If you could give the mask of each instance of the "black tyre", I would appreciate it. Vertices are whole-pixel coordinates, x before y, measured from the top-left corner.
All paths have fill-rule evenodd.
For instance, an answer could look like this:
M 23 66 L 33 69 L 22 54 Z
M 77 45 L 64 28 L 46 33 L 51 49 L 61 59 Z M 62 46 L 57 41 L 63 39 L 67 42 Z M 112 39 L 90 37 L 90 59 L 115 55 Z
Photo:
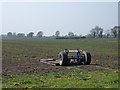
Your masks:
M 82 53 L 84 57 L 84 61 L 83 59 L 84 65 L 89 65 L 91 62 L 91 56 L 90 52 L 86 51 L 83 51 Z
M 70 60 L 69 61 L 68 56 L 66 52 L 60 52 L 58 55 L 59 64 L 62 66 L 65 66 L 69 64 Z

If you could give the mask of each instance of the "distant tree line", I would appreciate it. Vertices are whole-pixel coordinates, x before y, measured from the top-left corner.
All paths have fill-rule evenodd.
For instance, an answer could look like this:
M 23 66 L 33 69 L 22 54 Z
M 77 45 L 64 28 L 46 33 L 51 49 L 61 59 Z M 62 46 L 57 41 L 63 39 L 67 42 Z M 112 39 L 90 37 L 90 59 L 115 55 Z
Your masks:
M 91 29 L 90 34 L 87 36 L 94 38 L 111 38 L 109 37 L 117 38 L 118 36 L 118 31 L 120 31 L 120 26 L 115 26 L 109 30 L 104 31 L 103 28 L 102 28 L 98 26 L 94 27 L 96 28 Z
M 79 35 L 74 35 L 74 33 L 73 32 L 69 32 L 68 35 L 61 37 L 56 37 L 56 39 L 74 39 L 87 38 L 117 38 L 119 36 L 120 30 L 120 26 L 115 26 L 109 30 L 105 30 L 102 28 L 98 26 L 96 26 L 90 30 L 90 33 L 84 36 L 81 35 L 77 36 Z
M 73 39 L 88 38 L 117 38 L 118 36 L 119 31 L 120 33 L 120 26 L 115 26 L 109 30 L 106 30 L 106 31 L 102 28 L 98 26 L 96 26 L 90 30 L 90 33 L 84 36 L 80 35 L 82 34 L 78 35 L 77 35 L 72 32 L 68 32 L 68 35 L 62 36 L 60 36 L 60 32 L 58 29 L 53 36 L 50 36 L 50 37 L 58 39 Z M 2 35 L 3 37 L 14 38 L 31 38 L 35 37 L 38 38 L 42 38 L 44 33 L 42 32 L 44 31 L 40 31 L 35 35 L 34 36 L 34 32 L 29 32 L 26 36 L 24 33 L 20 33 L 16 34 L 17 33 L 8 32 L 7 35 Z M 46 37 L 45 35 L 44 37 Z
M 18 33 L 18 34 L 10 32 L 7 33 L 6 37 L 13 38 L 17 38 L 15 37 L 19 38 L 23 38 L 28 37 L 28 38 L 37 37 L 42 37 L 43 35 L 43 31 L 39 31 L 36 36 L 34 36 L 34 32 L 30 32 L 26 35 L 23 33 Z

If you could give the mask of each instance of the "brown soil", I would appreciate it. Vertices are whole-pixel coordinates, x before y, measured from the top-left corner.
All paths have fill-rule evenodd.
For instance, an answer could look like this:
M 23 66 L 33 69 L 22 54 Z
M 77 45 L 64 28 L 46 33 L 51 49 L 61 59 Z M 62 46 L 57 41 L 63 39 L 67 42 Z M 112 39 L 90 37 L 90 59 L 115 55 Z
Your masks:
M 112 70 L 112 68 L 110 67 L 104 67 L 96 64 L 86 65 L 81 65 L 73 64 L 73 63 L 68 66 L 56 66 L 44 63 L 38 62 L 31 62 L 21 63 L 23 62 L 19 63 L 11 63 L 9 62 L 5 63 L 6 62 L 2 63 L 2 75 L 15 74 L 30 73 L 32 73 L 37 72 L 42 74 L 43 73 L 58 72 L 64 72 L 79 71 L 90 71 L 88 72 L 103 70 Z M 76 67 L 79 66 L 83 67 L 81 68 L 77 67 L 79 68 Z M 73 68 L 75 69 L 72 69 Z

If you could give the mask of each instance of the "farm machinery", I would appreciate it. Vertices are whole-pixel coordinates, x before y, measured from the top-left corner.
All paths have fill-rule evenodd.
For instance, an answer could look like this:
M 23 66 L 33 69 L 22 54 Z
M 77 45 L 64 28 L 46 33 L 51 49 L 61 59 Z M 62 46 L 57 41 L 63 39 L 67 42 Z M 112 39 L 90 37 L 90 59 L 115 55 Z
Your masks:
M 71 61 L 76 61 L 78 65 L 79 64 L 89 65 L 91 61 L 91 56 L 90 52 L 77 49 L 78 50 L 71 50 L 65 49 L 65 50 L 60 52 L 58 55 L 58 60 L 60 65 L 62 66 L 69 65 L 70 61 L 73 60 Z
M 49 64 L 56 65 L 64 66 L 68 65 L 72 62 L 79 64 L 89 65 L 91 62 L 91 56 L 90 52 L 77 49 L 75 50 L 71 50 L 65 49 L 65 50 L 60 52 L 58 55 L 57 59 L 50 59 L 52 58 L 46 59 L 41 59 L 41 62 Z

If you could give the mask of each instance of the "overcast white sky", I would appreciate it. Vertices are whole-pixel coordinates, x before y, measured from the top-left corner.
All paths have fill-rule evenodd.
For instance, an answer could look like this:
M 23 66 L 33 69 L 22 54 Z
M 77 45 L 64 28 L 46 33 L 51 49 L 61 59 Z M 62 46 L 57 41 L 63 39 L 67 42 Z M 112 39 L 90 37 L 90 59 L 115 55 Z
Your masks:
M 19 3 L 11 2 L 7 2 L 2 4 L 3 5 L 2 10 L 2 33 L 5 34 L 8 32 L 24 33 L 26 34 L 30 32 L 34 32 L 35 34 L 35 36 L 38 31 L 43 31 L 44 33 L 44 35 L 51 35 L 55 34 L 55 31 L 58 30 L 60 31 L 61 35 L 67 35 L 69 31 L 70 32 L 73 32 L 78 35 L 80 34 L 84 35 L 89 33 L 91 29 L 97 25 L 101 27 L 105 30 L 109 29 L 115 26 L 116 25 L 118 25 L 118 3 L 116 2 L 44 2 L 17 2 Z

